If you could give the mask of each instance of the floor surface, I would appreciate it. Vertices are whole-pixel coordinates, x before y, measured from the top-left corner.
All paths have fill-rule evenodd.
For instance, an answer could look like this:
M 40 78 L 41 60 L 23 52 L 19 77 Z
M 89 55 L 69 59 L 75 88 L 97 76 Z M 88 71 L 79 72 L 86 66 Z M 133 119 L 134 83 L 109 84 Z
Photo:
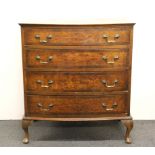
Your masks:
M 155 146 L 155 121 L 151 120 L 139 121 L 134 121 L 134 127 L 131 133 L 132 138 L 133 142 L 132 144 L 125 144 L 123 136 L 124 132 L 123 126 L 120 122 L 116 121 L 98 122 L 73 122 L 61 123 L 45 122 L 41 121 L 33 122 L 29 128 L 30 138 L 30 144 L 22 144 L 23 132 L 21 125 L 21 121 L 15 121 L 11 120 L 9 121 L 0 121 L 0 146 L 3 147 L 9 146 L 30 147 L 45 147 L 43 146 L 50 147 L 86 147 L 84 146 L 91 147 L 119 147 L 117 146 L 124 147 L 133 147 L 140 146 L 138 147 L 147 146 Z

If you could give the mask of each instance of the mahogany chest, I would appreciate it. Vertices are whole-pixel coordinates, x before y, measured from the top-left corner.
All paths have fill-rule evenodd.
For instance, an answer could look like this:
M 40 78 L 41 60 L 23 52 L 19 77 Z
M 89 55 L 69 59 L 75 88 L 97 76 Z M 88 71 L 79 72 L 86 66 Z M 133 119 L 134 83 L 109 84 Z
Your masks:
M 131 81 L 132 46 L 133 34 L 133 24 L 129 23 L 125 23 L 121 24 L 110 24 L 64 25 L 42 24 L 21 24 L 22 42 L 23 69 L 24 89 L 25 113 L 22 123 L 25 135 L 22 143 L 29 143 L 29 137 L 28 128 L 32 121 L 36 120 L 59 121 L 96 121 L 117 120 L 121 120 L 126 127 L 125 140 L 126 143 L 131 143 L 130 132 L 133 126 L 132 118 L 130 115 L 130 103 Z

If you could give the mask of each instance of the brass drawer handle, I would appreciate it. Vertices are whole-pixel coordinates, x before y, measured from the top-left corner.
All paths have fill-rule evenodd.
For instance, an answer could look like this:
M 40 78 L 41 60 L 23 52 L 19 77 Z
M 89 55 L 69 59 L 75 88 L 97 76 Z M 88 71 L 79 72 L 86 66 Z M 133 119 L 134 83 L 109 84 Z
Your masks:
M 40 40 L 40 43 L 47 43 L 47 40 Z
M 36 82 L 38 85 L 39 83 L 41 87 L 44 88 L 49 88 L 51 84 L 55 83 L 53 82 L 55 81 L 50 80 L 48 81 L 48 85 L 44 85 L 43 83 L 45 83 L 41 80 L 37 80 Z
M 112 88 L 116 86 L 116 83 L 118 83 L 118 80 L 114 80 L 113 84 L 112 85 L 108 85 L 106 80 L 102 80 L 102 83 L 105 84 L 106 87 L 108 88 Z
M 43 103 L 38 103 L 37 105 L 40 109 L 40 110 L 45 112 L 50 110 L 54 105 L 55 104 L 50 104 L 49 103 L 48 108 L 44 108 L 42 104 Z
M 107 108 L 109 107 L 104 103 L 102 103 L 102 107 L 105 108 L 106 111 L 112 111 L 117 108 L 118 104 L 115 102 L 114 102 L 111 108 Z
M 117 54 L 115 57 L 114 55 L 113 61 L 108 61 L 108 60 L 107 56 L 103 56 L 102 59 L 103 60 L 104 60 L 109 64 L 114 64 L 117 59 L 118 61 L 119 57 Z
M 115 39 L 113 40 L 109 40 L 109 36 L 106 34 L 104 34 L 103 37 L 106 41 L 108 43 L 115 43 L 118 38 L 119 40 L 120 36 L 119 34 L 115 34 L 113 38 Z
M 34 58 L 37 60 L 42 64 L 46 64 L 50 62 L 53 58 L 53 56 L 49 56 L 47 61 L 42 61 L 40 56 L 38 55 Z
M 47 35 L 46 39 L 45 40 L 41 40 L 40 37 L 40 36 L 41 35 L 37 34 L 36 33 L 35 38 L 39 40 L 40 43 L 47 43 L 49 39 L 52 39 L 52 35 L 51 34 Z

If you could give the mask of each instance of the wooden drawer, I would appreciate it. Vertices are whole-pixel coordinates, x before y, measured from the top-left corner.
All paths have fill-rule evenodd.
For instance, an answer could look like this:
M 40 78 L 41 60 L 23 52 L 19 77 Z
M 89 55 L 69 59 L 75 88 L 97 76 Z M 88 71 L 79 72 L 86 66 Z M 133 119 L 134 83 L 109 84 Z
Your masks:
M 26 61 L 27 67 L 42 68 L 42 67 L 51 68 L 72 68 L 77 67 L 82 68 L 80 67 L 106 68 L 125 67 L 129 66 L 128 65 L 128 49 L 107 49 L 101 50 L 103 49 L 93 50 L 75 50 L 77 49 L 64 50 L 60 49 L 58 50 L 36 49 L 30 49 L 26 50 L 26 56 L 27 54 Z
M 130 30 L 126 28 L 122 29 L 123 28 L 119 28 L 113 27 L 109 29 L 104 27 L 95 28 L 73 27 L 67 26 L 63 28 L 56 27 L 40 28 L 42 27 L 36 28 L 38 27 L 30 28 L 25 28 L 24 31 L 24 44 L 29 45 L 94 45 L 113 44 L 126 44 L 130 42 Z
M 120 91 L 127 90 L 128 88 L 128 72 L 123 71 L 125 72 L 69 72 L 27 72 L 27 85 L 28 91 L 32 91 L 57 92 L 69 92 L 74 91 L 72 92 L 78 91 L 76 92 L 82 91 L 80 92 L 85 91 L 85 92 L 94 91 Z
M 114 113 L 123 113 L 127 112 L 125 111 L 127 103 L 127 95 L 124 95 L 121 94 L 117 95 L 112 95 L 92 96 L 44 96 L 32 95 L 28 95 L 27 98 L 28 110 L 30 114 L 68 114 L 91 114 Z

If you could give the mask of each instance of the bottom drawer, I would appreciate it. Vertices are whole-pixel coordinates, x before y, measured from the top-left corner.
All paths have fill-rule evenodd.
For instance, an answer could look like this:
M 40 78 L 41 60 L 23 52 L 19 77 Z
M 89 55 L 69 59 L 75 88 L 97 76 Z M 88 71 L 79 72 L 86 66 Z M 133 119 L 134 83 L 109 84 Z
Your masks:
M 35 95 L 28 95 L 27 97 L 27 101 L 28 113 L 31 114 L 46 114 L 50 115 L 57 114 L 95 114 L 114 113 L 123 113 L 127 112 L 127 94 L 120 94 L 116 95 L 106 95 L 90 96 L 80 95 L 74 96 L 76 95 L 68 96 L 55 96 Z

